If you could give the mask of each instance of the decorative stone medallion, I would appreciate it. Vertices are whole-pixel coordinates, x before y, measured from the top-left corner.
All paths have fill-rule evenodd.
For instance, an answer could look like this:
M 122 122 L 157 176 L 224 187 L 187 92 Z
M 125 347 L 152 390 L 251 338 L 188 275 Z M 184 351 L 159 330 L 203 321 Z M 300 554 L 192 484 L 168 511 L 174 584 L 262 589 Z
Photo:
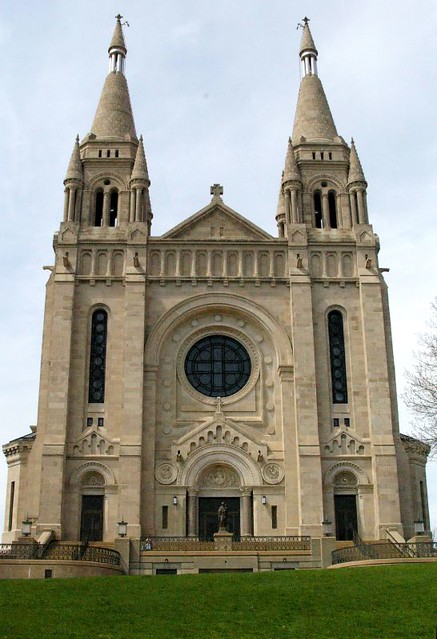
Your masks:
M 155 477 L 158 482 L 162 484 L 171 484 L 176 480 L 177 476 L 177 469 L 174 464 L 167 462 L 163 462 L 156 467 L 155 472 Z
M 279 483 L 283 480 L 284 476 L 284 471 L 282 467 L 275 463 L 271 462 L 266 464 L 262 470 L 262 474 L 265 481 L 270 484 L 275 484 Z

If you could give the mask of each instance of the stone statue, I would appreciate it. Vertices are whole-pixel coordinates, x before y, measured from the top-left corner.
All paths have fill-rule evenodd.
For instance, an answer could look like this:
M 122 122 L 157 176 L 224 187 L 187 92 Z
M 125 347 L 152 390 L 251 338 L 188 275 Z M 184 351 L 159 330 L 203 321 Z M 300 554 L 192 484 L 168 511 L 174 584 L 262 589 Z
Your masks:
M 228 510 L 226 505 L 225 502 L 221 502 L 220 506 L 219 506 L 217 514 L 218 514 L 218 518 L 219 530 L 224 530 L 226 529 L 227 521 Z

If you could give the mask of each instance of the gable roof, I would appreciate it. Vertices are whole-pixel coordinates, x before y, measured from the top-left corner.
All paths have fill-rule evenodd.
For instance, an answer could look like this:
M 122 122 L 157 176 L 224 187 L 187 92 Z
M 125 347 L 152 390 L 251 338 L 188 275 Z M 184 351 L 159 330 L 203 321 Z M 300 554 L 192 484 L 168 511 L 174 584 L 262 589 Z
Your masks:
M 276 239 L 268 233 L 226 205 L 219 198 L 214 198 L 208 205 L 162 235 L 162 239 L 219 240 L 271 240 Z

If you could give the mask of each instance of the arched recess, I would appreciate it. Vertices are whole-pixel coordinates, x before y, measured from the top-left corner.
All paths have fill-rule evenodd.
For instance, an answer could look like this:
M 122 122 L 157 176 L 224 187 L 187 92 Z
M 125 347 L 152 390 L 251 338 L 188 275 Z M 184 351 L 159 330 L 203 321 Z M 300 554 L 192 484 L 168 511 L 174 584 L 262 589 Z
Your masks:
M 83 485 L 84 478 L 87 474 L 92 473 L 100 474 L 103 478 L 105 487 L 114 486 L 117 484 L 113 471 L 104 463 L 91 461 L 90 462 L 86 462 L 77 467 L 71 472 L 69 480 L 69 485 L 73 487 L 79 487 Z
M 179 474 L 177 482 L 187 489 L 188 495 L 188 513 L 187 528 L 189 536 L 198 534 L 203 538 L 212 538 L 215 527 L 215 514 L 222 499 L 229 505 L 230 529 L 234 534 L 248 535 L 253 534 L 252 488 L 262 485 L 262 477 L 260 469 L 251 457 L 243 451 L 227 445 L 211 445 L 202 447 L 189 455 Z M 211 529 L 211 519 L 213 523 Z
M 112 529 L 114 528 L 115 506 L 114 500 L 116 496 L 114 489 L 116 482 L 113 472 L 107 465 L 100 462 L 90 461 L 82 464 L 74 469 L 69 476 L 68 491 L 70 495 L 68 510 L 64 517 L 68 522 L 71 538 L 83 541 L 101 541 L 111 536 Z
M 146 342 L 145 359 L 145 365 L 153 367 L 159 365 L 159 357 L 163 342 L 168 336 L 170 332 L 175 331 L 178 325 L 191 319 L 195 319 L 199 312 L 234 312 L 236 316 L 246 319 L 267 332 L 273 339 L 278 366 L 293 366 L 293 356 L 291 340 L 282 326 L 265 308 L 254 302 L 243 297 L 232 294 L 224 294 L 209 293 L 199 295 L 183 301 L 175 306 L 160 319 L 151 332 Z
M 355 535 L 365 536 L 365 532 L 369 527 L 369 522 L 373 517 L 370 503 L 366 504 L 366 498 L 369 494 L 371 487 L 367 473 L 358 465 L 351 462 L 340 462 L 331 466 L 325 474 L 325 514 L 334 524 L 335 537 L 340 541 L 352 541 Z
M 238 475 L 241 487 L 261 486 L 263 482 L 261 471 L 259 467 L 250 456 L 232 446 L 222 445 L 202 446 L 194 452 L 190 454 L 186 461 L 180 470 L 178 475 L 177 484 L 189 487 L 199 487 L 200 481 L 206 469 L 213 466 L 220 465 L 231 468 Z

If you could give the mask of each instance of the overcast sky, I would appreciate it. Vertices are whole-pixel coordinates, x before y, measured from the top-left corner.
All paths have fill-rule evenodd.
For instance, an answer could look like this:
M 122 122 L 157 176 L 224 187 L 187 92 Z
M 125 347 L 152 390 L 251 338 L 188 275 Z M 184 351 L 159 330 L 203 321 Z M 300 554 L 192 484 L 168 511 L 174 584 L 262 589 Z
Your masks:
M 0 102 L 2 178 L 0 182 L 1 221 L 0 274 L 1 309 L 0 318 L 0 438 L 2 443 L 29 432 L 29 425 L 36 422 L 44 296 L 47 274 L 41 267 L 53 263 L 52 236 L 59 226 L 63 209 L 63 182 L 75 136 L 83 137 L 90 129 L 107 70 L 107 50 L 118 11 L 131 23 L 124 31 L 128 48 L 127 75 L 138 134 L 144 135 L 150 175 L 154 236 L 162 233 L 210 202 L 209 186 L 217 181 L 224 185 L 224 202 L 271 233 L 276 234 L 275 215 L 280 177 L 293 118 L 299 83 L 298 49 L 301 35 L 295 26 L 307 14 L 319 54 L 319 71 L 339 133 L 348 141 L 353 136 L 368 181 L 369 218 L 381 240 L 380 266 L 391 268 L 386 277 L 389 287 L 398 391 L 404 387 L 404 370 L 410 367 L 418 333 L 425 330 L 431 301 L 437 294 L 436 280 L 437 98 L 437 3 L 433 0 L 322 1 L 294 2 L 283 0 L 166 0 L 162 2 L 90 0 L 24 0 L 8 4 L 0 14 L 0 47 L 2 74 Z M 428 480 L 433 527 L 437 528 L 437 462 L 429 463 Z M 410 433 L 412 419 L 400 400 L 401 431 Z M 0 461 L 0 507 L 3 511 L 7 463 Z

